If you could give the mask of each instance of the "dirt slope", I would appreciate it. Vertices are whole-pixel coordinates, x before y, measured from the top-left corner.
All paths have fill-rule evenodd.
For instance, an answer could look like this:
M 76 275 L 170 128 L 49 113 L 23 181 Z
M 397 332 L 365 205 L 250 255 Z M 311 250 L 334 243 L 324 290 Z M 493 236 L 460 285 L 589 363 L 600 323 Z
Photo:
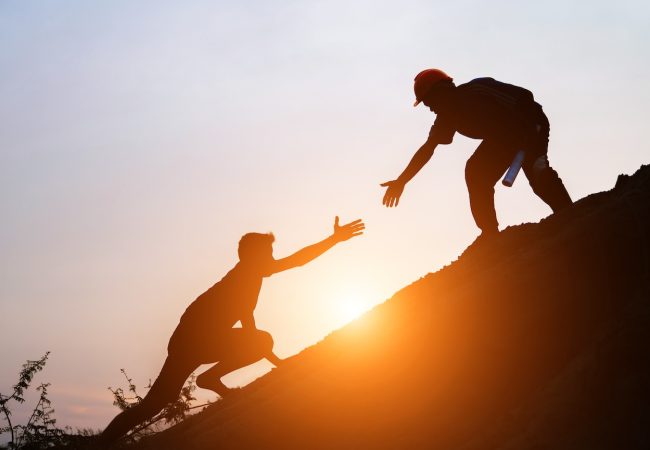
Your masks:
M 643 166 L 633 177 L 621 176 L 613 190 L 583 198 L 570 209 L 537 223 L 508 228 L 492 241 L 467 250 L 456 262 L 415 282 L 359 320 L 338 331 L 222 402 L 143 444 L 142 448 L 171 449 L 526 449 L 650 449 L 650 166 Z

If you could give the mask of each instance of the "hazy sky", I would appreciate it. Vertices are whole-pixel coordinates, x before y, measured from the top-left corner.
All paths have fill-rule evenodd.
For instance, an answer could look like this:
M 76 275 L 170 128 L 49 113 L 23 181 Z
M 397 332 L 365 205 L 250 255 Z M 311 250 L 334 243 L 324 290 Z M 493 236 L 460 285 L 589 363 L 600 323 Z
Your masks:
M 383 209 L 381 182 L 396 178 L 427 134 L 435 115 L 424 108 L 413 109 L 412 81 L 416 73 L 427 67 L 441 67 L 460 83 L 485 75 L 530 88 L 552 121 L 549 158 L 575 199 L 612 187 L 618 173 L 630 173 L 649 160 L 645 134 L 650 113 L 650 4 L 645 1 L 356 1 L 229 2 L 209 1 L 0 1 L 0 390 L 8 393 L 23 362 L 51 350 L 50 362 L 34 382 L 49 381 L 59 425 L 103 427 L 117 411 L 106 387 L 123 385 L 119 370 L 124 367 L 140 387 L 156 376 L 165 356 L 168 339 L 187 305 L 235 265 L 237 240 L 245 231 L 275 232 L 275 256 L 282 256 L 329 235 L 335 214 L 345 222 L 362 216 L 368 226 L 366 236 L 341 244 L 312 264 L 265 280 L 256 315 L 258 326 L 274 334 L 278 355 L 288 356 L 315 342 L 350 319 L 350 309 L 371 307 L 407 284 L 455 259 L 478 233 L 471 218 L 464 180 L 464 163 L 479 142 L 457 135 L 452 145 L 439 147 L 430 164 L 408 185 L 398 209 Z M 502 227 L 543 218 L 551 211 L 534 195 L 522 175 L 512 189 L 497 187 L 497 207 Z M 262 363 L 226 378 L 229 385 L 242 385 L 271 367 Z

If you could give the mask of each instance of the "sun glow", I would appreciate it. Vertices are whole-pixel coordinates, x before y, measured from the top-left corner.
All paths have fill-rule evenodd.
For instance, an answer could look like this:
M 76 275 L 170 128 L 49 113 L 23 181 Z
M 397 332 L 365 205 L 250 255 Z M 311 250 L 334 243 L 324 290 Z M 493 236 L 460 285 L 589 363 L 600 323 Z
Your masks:
M 350 322 L 358 318 L 374 306 L 371 298 L 358 292 L 348 292 L 338 297 L 337 308 L 337 313 L 340 323 L 345 324 Z

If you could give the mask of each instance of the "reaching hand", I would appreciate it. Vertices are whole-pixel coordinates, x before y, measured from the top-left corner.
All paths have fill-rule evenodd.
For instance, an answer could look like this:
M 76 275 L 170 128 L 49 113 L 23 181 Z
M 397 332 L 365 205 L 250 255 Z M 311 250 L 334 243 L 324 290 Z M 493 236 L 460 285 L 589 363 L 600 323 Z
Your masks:
M 405 185 L 406 184 L 399 180 L 392 180 L 394 181 L 383 182 L 380 186 L 388 188 L 383 198 L 383 205 L 389 207 L 398 206 L 400 198 L 403 192 Z
M 339 226 L 339 217 L 336 215 L 334 223 L 334 229 L 333 236 L 337 242 L 345 241 L 355 236 L 363 234 L 363 230 L 365 229 L 365 225 L 362 221 L 362 219 L 358 219 L 345 225 Z

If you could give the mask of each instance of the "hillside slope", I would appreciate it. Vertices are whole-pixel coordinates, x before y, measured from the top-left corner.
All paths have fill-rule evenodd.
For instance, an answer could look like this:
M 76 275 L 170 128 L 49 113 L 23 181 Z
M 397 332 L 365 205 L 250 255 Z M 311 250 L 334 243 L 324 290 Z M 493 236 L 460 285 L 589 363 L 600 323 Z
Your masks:
M 614 189 L 582 199 L 570 209 L 537 223 L 508 228 L 492 241 L 467 250 L 456 262 L 415 282 L 378 307 L 230 397 L 185 422 L 141 444 L 142 448 L 171 449 L 466 449 L 650 449 L 650 166 L 643 166 L 634 176 L 620 176 Z

